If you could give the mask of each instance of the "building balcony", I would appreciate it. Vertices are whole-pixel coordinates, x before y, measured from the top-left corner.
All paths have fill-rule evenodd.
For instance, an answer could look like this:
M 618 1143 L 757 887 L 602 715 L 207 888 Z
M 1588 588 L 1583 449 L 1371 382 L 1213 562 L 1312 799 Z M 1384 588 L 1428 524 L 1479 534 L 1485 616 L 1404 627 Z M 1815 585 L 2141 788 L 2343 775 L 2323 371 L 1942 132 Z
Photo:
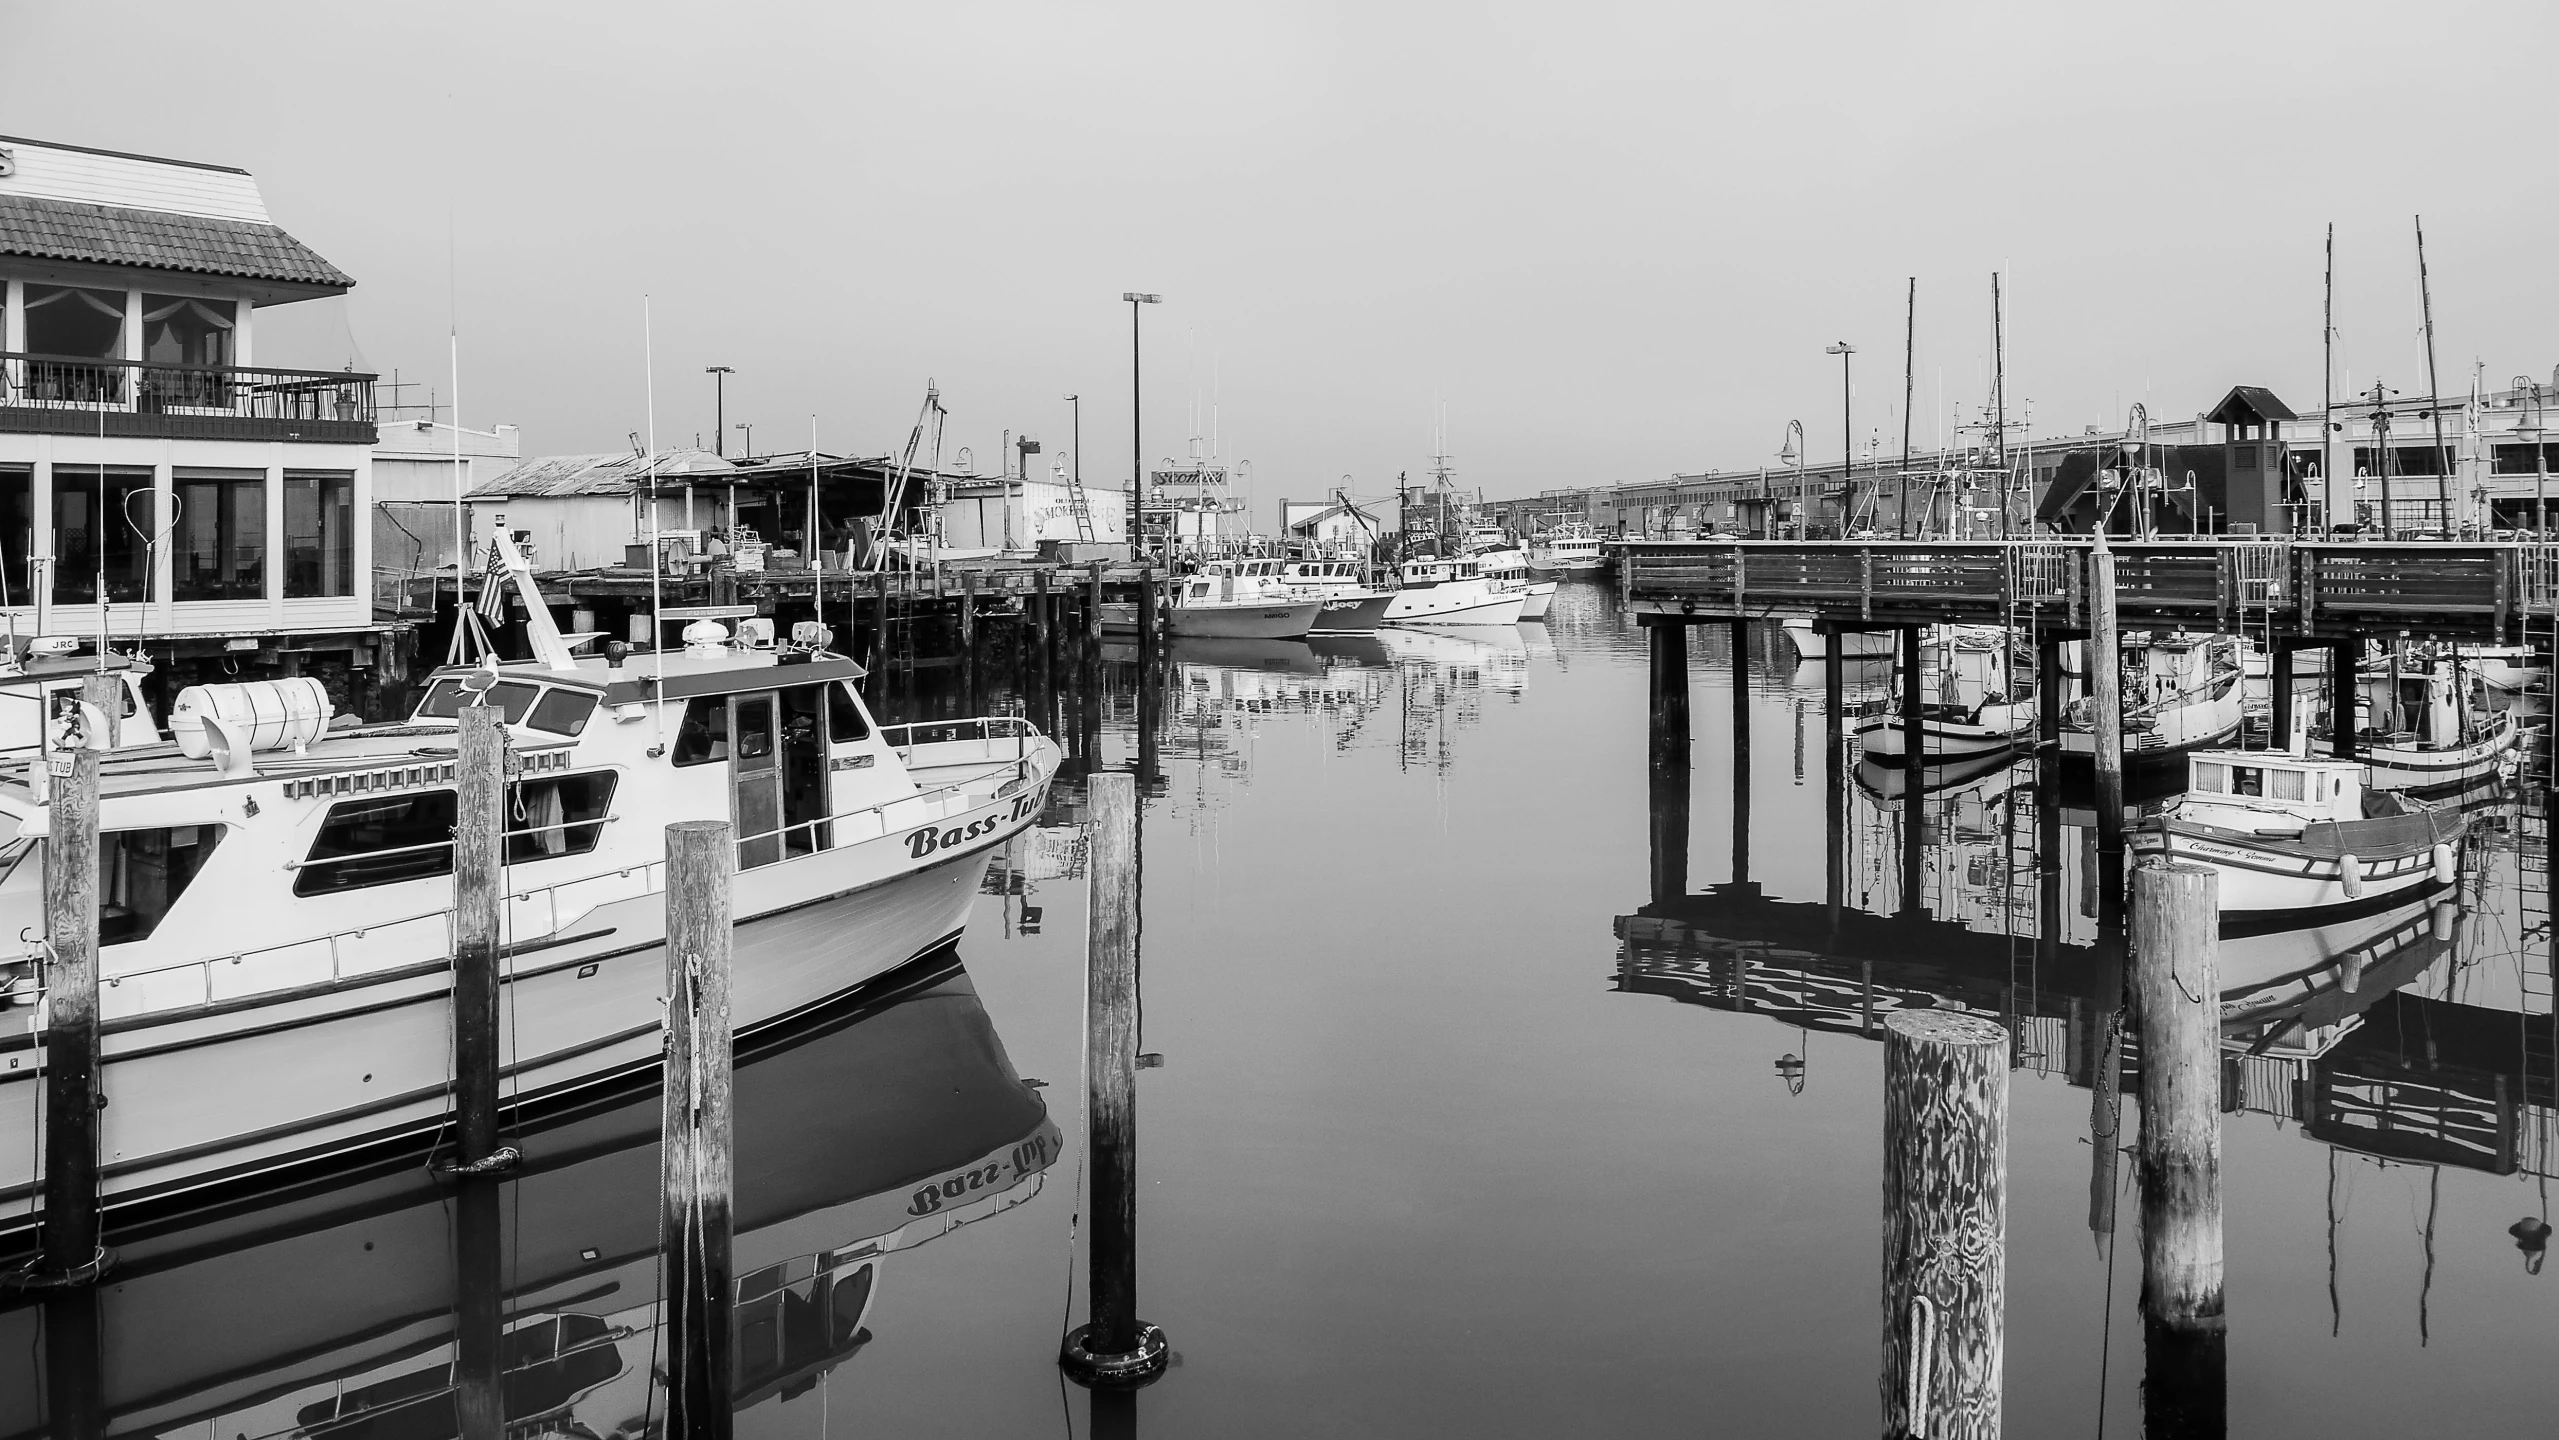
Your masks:
M 187 366 L 0 352 L 0 432 L 203 440 L 276 441 L 372 445 L 376 439 L 373 375 L 350 372 L 312 372 L 236 366 Z

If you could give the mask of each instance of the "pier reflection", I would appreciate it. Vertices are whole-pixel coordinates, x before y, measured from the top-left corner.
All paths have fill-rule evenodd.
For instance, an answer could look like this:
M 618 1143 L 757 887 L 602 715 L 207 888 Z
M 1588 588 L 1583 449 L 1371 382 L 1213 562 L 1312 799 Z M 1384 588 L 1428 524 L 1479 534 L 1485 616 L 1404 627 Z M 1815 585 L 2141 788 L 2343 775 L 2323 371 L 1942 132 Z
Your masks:
M 665 1353 L 658 1327 L 658 1103 L 653 1086 L 580 1105 L 517 1137 L 530 1158 L 520 1174 L 468 1197 L 408 1165 L 226 1210 L 140 1224 L 110 1237 L 122 1263 L 85 1318 L 56 1305 L 0 1310 L 0 1436 L 116 1433 L 428 1437 L 459 1434 L 468 1403 L 485 1395 L 503 1410 L 506 1433 L 639 1437 L 664 1424 L 651 1358 Z M 818 1386 L 869 1343 L 872 1309 L 898 1254 L 1029 1200 L 1061 1147 L 1038 1092 L 1021 1082 L 959 964 L 945 953 L 885 979 L 830 1013 L 738 1047 L 734 1395 L 740 1411 Z M 100 1355 L 86 1384 L 75 1384 L 81 1340 L 94 1334 Z M 494 1344 L 476 1346 L 456 1315 L 495 1321 Z

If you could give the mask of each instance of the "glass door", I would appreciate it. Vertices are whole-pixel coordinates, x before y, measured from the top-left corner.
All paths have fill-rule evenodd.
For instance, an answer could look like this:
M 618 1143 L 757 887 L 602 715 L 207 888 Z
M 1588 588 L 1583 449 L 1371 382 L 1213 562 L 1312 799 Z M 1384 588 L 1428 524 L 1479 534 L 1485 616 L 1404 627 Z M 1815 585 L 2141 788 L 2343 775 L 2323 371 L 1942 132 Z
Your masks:
M 732 696 L 729 700 L 730 760 L 733 792 L 732 825 L 740 843 L 738 863 L 742 870 L 776 862 L 783 854 L 783 781 L 775 701 L 770 693 Z

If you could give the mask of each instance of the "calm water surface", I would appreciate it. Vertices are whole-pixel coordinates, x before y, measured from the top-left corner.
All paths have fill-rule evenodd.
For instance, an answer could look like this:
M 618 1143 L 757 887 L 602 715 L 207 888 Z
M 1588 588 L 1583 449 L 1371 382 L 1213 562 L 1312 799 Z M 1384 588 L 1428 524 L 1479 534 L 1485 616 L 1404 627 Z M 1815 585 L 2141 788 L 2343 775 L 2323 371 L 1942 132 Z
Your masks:
M 1882 1011 L 1957 1004 L 2012 1024 L 2006 1419 L 2012 1435 L 2137 1433 L 2142 1359 L 2133 1165 L 2116 1166 L 2117 1227 L 2093 1230 L 2089 1043 L 2103 981 L 2081 877 L 2084 812 L 2062 809 L 2063 933 L 2038 953 L 2035 898 L 2031 769 L 1976 775 L 1927 799 L 1921 879 L 1930 921 L 1881 919 L 1902 909 L 1900 797 L 1847 784 L 1839 828 L 1846 921 L 1829 941 L 1821 678 L 1772 629 L 1753 634 L 1747 881 L 1735 888 L 1731 670 L 1722 629 L 1696 631 L 1689 902 L 1652 905 L 1643 638 L 1599 587 L 1566 587 L 1545 627 L 1174 654 L 1154 744 L 1140 757 L 1132 666 L 1118 662 L 1097 707 L 1094 763 L 1156 763 L 1143 820 L 1143 1071 L 1138 1096 L 1140 1313 L 1169 1332 L 1177 1365 L 1135 1401 L 1135 1429 L 1156 1435 L 1868 1434 L 1878 1428 Z M 1062 784 L 1048 825 L 998 866 L 954 963 L 919 966 L 816 1032 L 742 1059 L 739 1088 L 742 1435 L 1091 1434 L 1091 1402 L 1053 1364 L 1061 1332 L 1084 1315 L 1079 1213 L 1083 904 L 1080 795 Z M 2552 1149 L 2550 950 L 2539 807 L 2482 795 L 2455 923 L 2423 904 L 2318 933 L 2232 943 L 2363 958 L 2355 994 L 2313 977 L 2315 1025 L 2234 1064 L 2224 1140 L 2233 1435 L 2548 1434 L 2559 1273 L 2536 1274 L 2508 1227 L 2547 1211 Z M 449 1409 L 414 1403 L 441 1385 L 455 1262 L 451 1200 L 405 1175 L 374 1176 L 187 1234 L 124 1237 L 128 1269 L 99 1299 L 103 1379 L 117 1434 L 450 1434 Z M 641 1434 L 652 1422 L 656 1100 L 644 1096 L 532 1141 L 536 1172 L 503 1188 L 503 1261 L 523 1361 L 517 1409 L 542 1433 Z M 42 1425 L 32 1311 L 0 1314 L 1 1436 Z

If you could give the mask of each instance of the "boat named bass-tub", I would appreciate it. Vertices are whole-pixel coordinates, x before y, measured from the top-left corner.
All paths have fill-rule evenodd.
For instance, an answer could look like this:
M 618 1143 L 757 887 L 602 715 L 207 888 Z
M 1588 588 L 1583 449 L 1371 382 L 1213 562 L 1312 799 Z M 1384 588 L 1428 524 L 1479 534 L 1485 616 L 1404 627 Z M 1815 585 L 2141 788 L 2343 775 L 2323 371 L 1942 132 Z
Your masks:
M 198 1196 L 414 1149 L 448 1122 L 457 711 L 476 688 L 500 711 L 513 765 L 504 848 L 504 1053 L 509 1108 L 557 1104 L 659 1064 L 667 823 L 727 819 L 735 834 L 733 1021 L 741 1042 L 955 939 L 994 851 L 1036 819 L 1060 757 L 1055 744 L 1009 716 L 887 728 L 875 724 L 851 683 L 862 672 L 810 626 L 795 645 L 774 645 L 759 621 L 735 642 L 715 620 L 691 625 L 683 652 L 579 658 L 558 632 L 501 520 L 492 542 L 525 605 L 535 660 L 440 670 L 407 723 L 340 729 L 295 711 L 275 722 L 205 686 L 178 701 L 199 720 L 183 740 L 100 756 L 100 1001 L 103 1060 L 102 1192 L 111 1210 Z M 39 838 L 48 815 L 41 761 L 0 765 L 0 809 L 17 833 L 0 848 L 0 932 L 19 940 L 0 962 L 0 998 L 43 971 L 45 912 Z M 0 1034 L 0 1245 L 37 1219 L 38 1033 Z

